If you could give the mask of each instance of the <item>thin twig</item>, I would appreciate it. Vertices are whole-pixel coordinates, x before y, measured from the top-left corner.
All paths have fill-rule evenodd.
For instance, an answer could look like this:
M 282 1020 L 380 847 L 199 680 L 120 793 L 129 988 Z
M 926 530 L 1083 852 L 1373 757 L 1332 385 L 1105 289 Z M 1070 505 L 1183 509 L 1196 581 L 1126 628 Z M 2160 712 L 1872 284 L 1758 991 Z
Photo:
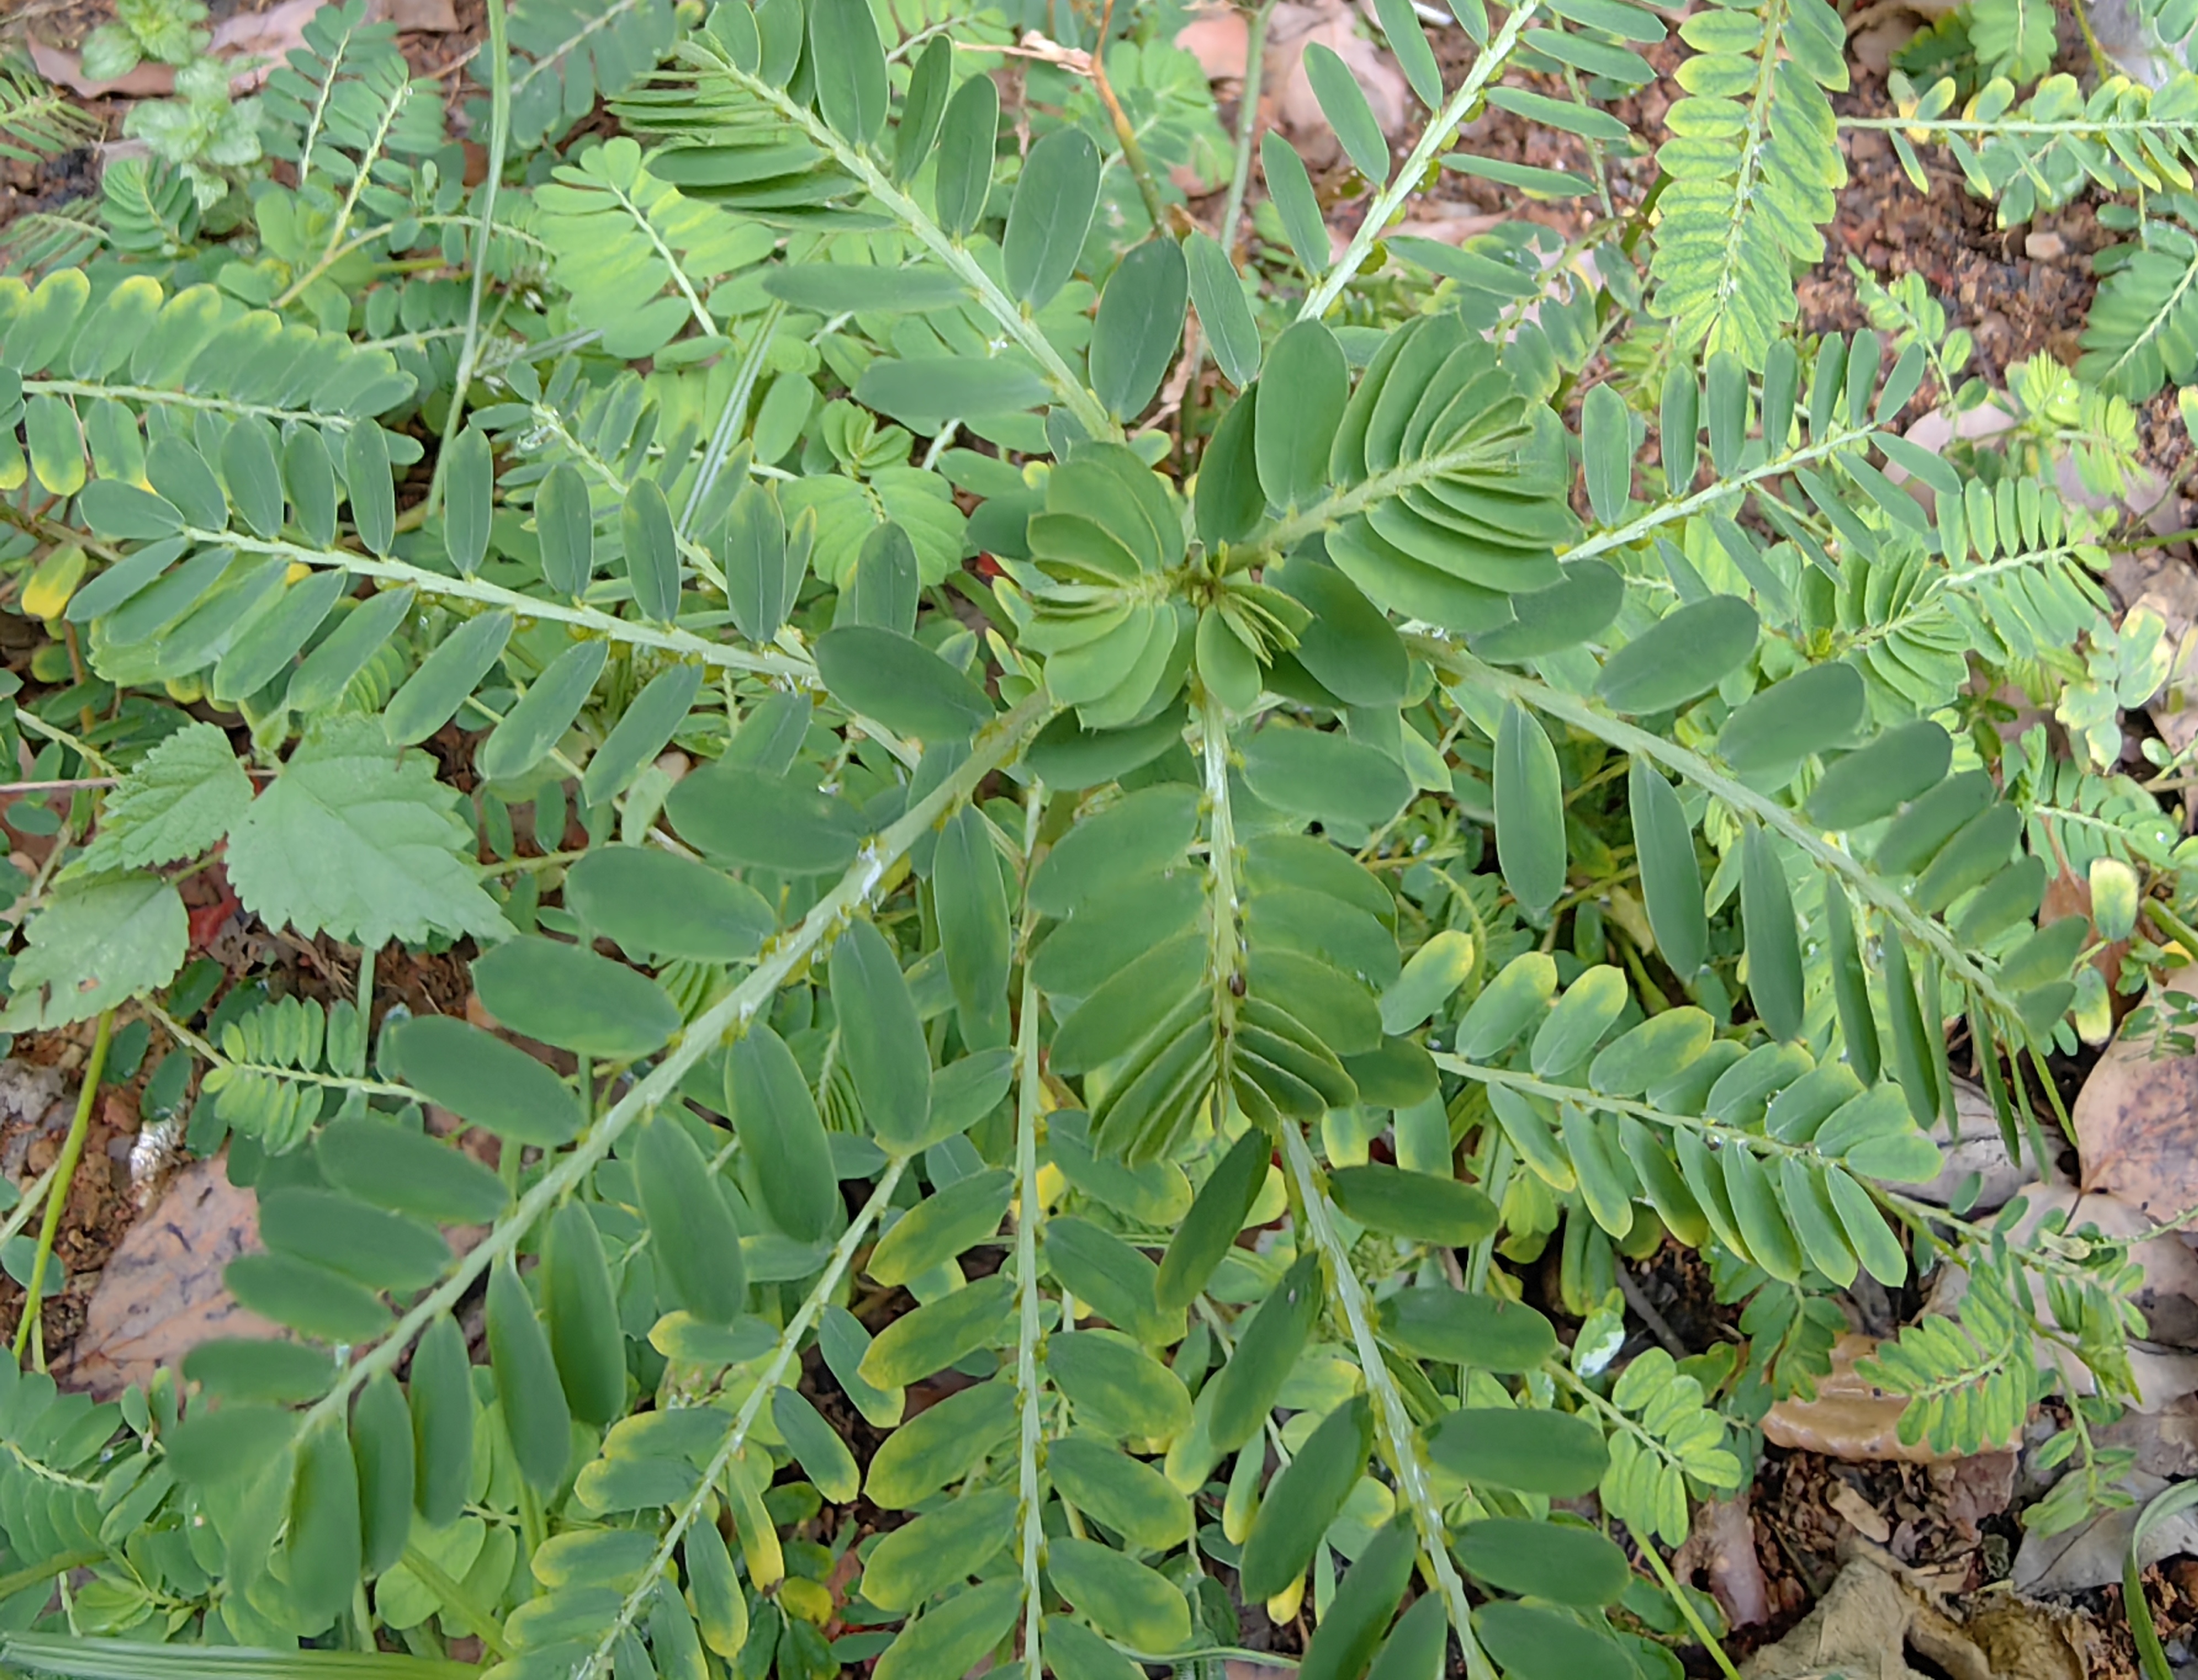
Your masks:
M 1038 1456 L 1043 1443 L 1043 1394 L 1037 1354 L 1043 1329 L 1038 1274 L 1038 1234 L 1044 1215 L 1038 1185 L 1038 1131 L 1043 1088 L 1038 1040 L 1038 997 L 1026 950 L 1038 918 L 1026 909 L 1020 938 L 1026 950 L 1016 1054 L 1020 1067 L 1016 1139 L 1017 1207 L 1015 1250 L 1019 1301 L 1016 1375 L 1020 1417 L 1018 1551 L 1023 1582 L 1023 1665 L 1031 1680 L 1038 1680 L 1042 1669 L 1040 1629 L 1043 1604 L 1040 1574 L 1044 1550 L 1042 1500 L 1038 1483 Z M 1043 786 L 1033 777 L 1027 793 L 1025 858 L 1035 849 L 1043 809 Z
M 1236 152 L 1229 189 L 1219 228 L 1220 239 L 1234 263 L 1236 257 L 1239 232 L 1258 125 L 1258 107 L 1262 90 L 1265 38 L 1276 0 L 1262 0 L 1248 26 L 1246 65 L 1240 93 Z
M 1655 1306 L 1648 1299 L 1639 1283 L 1625 1266 L 1619 1265 L 1614 1269 L 1617 1283 L 1627 1303 L 1662 1346 L 1678 1358 L 1689 1357 L 1690 1352 Z
M 1111 119 L 1126 165 L 1137 185 L 1156 235 L 1168 224 L 1167 210 L 1133 128 L 1108 78 L 1104 62 L 1116 0 L 1105 0 L 1095 46 L 1090 55 L 1090 77 L 1095 88 Z
M 511 80 L 504 0 L 487 0 L 488 48 L 491 54 L 491 114 L 486 175 L 484 183 L 464 340 L 455 377 L 449 410 L 427 495 L 421 505 L 431 514 L 441 505 L 451 444 L 462 421 L 468 391 L 475 373 L 480 346 L 480 317 L 486 287 L 497 195 L 509 146 L 511 108 Z
M 1375 1411 L 1377 1427 L 1404 1507 L 1410 1511 L 1437 1585 L 1445 1601 L 1469 1680 L 1493 1680 L 1494 1671 L 1474 1636 L 1465 1588 L 1449 1553 L 1450 1538 L 1416 1441 L 1414 1426 L 1376 1340 L 1364 1288 L 1351 1266 L 1348 1252 L 1334 1225 L 1325 1193 L 1317 1177 L 1314 1160 L 1299 1126 L 1293 1121 L 1281 1128 L 1286 1160 L 1302 1204 L 1309 1235 L 1328 1265 L 1334 1301 L 1349 1328 Z

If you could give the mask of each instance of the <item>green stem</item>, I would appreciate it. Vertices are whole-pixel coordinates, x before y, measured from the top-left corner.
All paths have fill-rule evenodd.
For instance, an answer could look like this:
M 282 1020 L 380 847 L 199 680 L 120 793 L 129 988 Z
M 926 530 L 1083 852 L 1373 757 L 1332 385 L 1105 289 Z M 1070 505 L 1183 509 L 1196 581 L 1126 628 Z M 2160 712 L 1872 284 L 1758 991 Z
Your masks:
M 683 58 L 704 64 L 765 106 L 862 183 L 864 191 L 964 284 L 1014 342 L 1035 360 L 1061 402 L 1093 438 L 1119 441 L 1122 430 L 1026 311 L 1003 291 L 966 247 L 952 239 L 860 148 L 852 145 L 776 86 L 732 63 L 730 59 L 689 44 L 681 49 Z
M 1486 87 L 1504 69 L 1525 26 L 1537 11 L 1541 0 L 1522 0 L 1489 44 L 1479 54 L 1462 82 L 1430 119 L 1408 157 L 1375 197 L 1341 256 L 1311 290 L 1298 314 L 1301 321 L 1323 317 L 1365 261 L 1397 210 L 1415 193 L 1436 156 L 1449 146 L 1459 127 L 1482 98 Z
M 1225 710 L 1218 700 L 1208 692 L 1201 697 L 1200 716 L 1206 799 L 1209 812 L 1208 874 L 1211 885 L 1211 983 L 1214 987 L 1220 1019 L 1217 1024 L 1225 1055 L 1234 1015 L 1235 983 L 1242 970 L 1244 956 L 1240 928 L 1239 892 L 1236 877 L 1236 843 L 1228 775 L 1228 732 Z
M 853 866 L 796 927 L 770 943 L 755 968 L 733 990 L 689 1025 L 646 1077 L 634 1083 L 572 1150 L 549 1166 L 510 1213 L 458 1262 L 447 1279 L 421 1299 L 382 1341 L 352 1361 L 330 1392 L 299 1419 L 301 1428 L 346 1417 L 351 1398 L 374 1374 L 393 1369 L 416 1336 L 456 1305 L 496 1261 L 514 1251 L 528 1231 L 591 1171 L 644 1116 L 672 1101 L 687 1072 L 762 1010 L 778 990 L 871 896 L 894 863 L 987 775 L 1010 759 L 1050 713 L 1050 704 L 1042 693 L 1027 699 L 977 735 L 965 760 L 945 782 L 867 844 Z
M 13 713 L 18 722 L 32 731 L 74 752 L 103 776 L 113 776 L 117 774 L 114 766 L 80 738 L 59 726 L 52 724 L 26 707 L 19 706 Z
M 1496 695 L 1528 705 L 1631 754 L 1654 762 L 1699 787 L 1734 810 L 1753 817 L 1846 882 L 1852 891 L 1992 1004 L 2007 1023 L 2019 1027 L 2021 1017 L 2015 1001 L 1935 921 L 1915 910 L 1897 887 L 1871 872 L 1844 849 L 1833 845 L 1786 806 L 1724 774 L 1704 758 L 1667 739 L 1597 711 L 1583 700 L 1540 683 L 1483 663 L 1446 642 L 1415 637 L 1414 648 L 1437 667 Z
M 1463 1584 L 1449 1555 L 1447 1531 L 1418 1451 L 1413 1424 L 1375 1340 L 1366 1297 L 1332 1218 L 1311 1152 L 1295 1123 L 1285 1122 L 1282 1138 L 1310 1233 L 1328 1264 L 1334 1299 L 1349 1328 L 1368 1389 L 1374 1402 L 1379 1431 L 1405 1504 L 1410 1509 L 1461 1646 L 1469 1680 L 1494 1680 L 1494 1671 L 1475 1640 Z
M 1038 919 L 1026 909 L 1022 937 L 1026 950 L 1017 1048 L 1020 1073 L 1017 1107 L 1016 1169 L 1019 1201 L 1015 1232 L 1015 1260 L 1019 1303 L 1016 1378 L 1020 1413 L 1018 1485 L 1020 1509 L 1018 1547 L 1023 1582 L 1023 1665 L 1030 1680 L 1038 1680 L 1042 1671 L 1040 1629 L 1043 1600 L 1040 1576 L 1044 1545 L 1038 1461 L 1043 1441 L 1043 1386 L 1037 1360 L 1042 1332 L 1038 1274 L 1038 1234 L 1044 1218 L 1038 1184 L 1038 1138 L 1042 1086 L 1038 1030 L 1039 1000 L 1026 949 Z M 1033 778 L 1027 794 L 1024 851 L 1026 866 L 1036 847 L 1043 805 L 1042 786 Z
M 1708 1651 L 1727 1680 L 1741 1680 L 1738 1672 L 1692 1602 L 1689 1595 L 1682 1590 L 1651 1541 L 1643 1540 L 1638 1548 L 1701 1644 Z
M 1262 89 L 1265 39 L 1276 0 L 1263 0 L 1253 15 L 1247 31 L 1247 57 L 1240 97 L 1235 154 L 1228 193 L 1219 225 L 1221 241 L 1234 264 L 1258 122 L 1258 108 Z
M 248 553 L 259 553 L 317 567 L 345 569 L 359 575 L 412 586 L 424 596 L 442 600 L 461 600 L 510 611 L 520 619 L 564 624 L 620 644 L 653 648 L 715 668 L 770 677 L 808 686 L 817 683 L 815 670 L 806 660 L 774 651 L 746 652 L 677 628 L 631 623 L 593 608 L 549 601 L 474 578 L 446 576 L 403 562 L 341 549 L 323 550 L 283 541 L 256 538 L 240 532 L 189 530 L 185 533 L 195 541 Z
M 837 1242 L 822 1272 L 780 1335 L 770 1357 L 739 1409 L 693 1492 L 673 1514 L 649 1567 L 626 1596 L 619 1614 L 586 1658 L 572 1671 L 571 1680 L 592 1680 L 606 1672 L 619 1635 L 634 1624 L 660 1590 L 679 1543 L 743 1449 L 762 1408 L 780 1385 L 805 1335 L 836 1291 L 856 1253 L 886 1207 L 910 1163 L 907 1156 L 892 1159 L 862 1209 Z
M 89 1567 L 102 1561 L 108 1555 L 102 1548 L 89 1547 L 67 1552 L 44 1563 L 0 1575 L 0 1600 L 5 1600 L 45 1580 L 50 1580 L 79 1568 Z
M 231 1061 L 211 1042 L 179 1022 L 150 998 L 137 999 L 137 1005 L 157 1022 L 178 1044 L 214 1068 L 285 1081 L 422 1103 L 428 1100 L 421 1093 L 406 1085 L 360 1077 Z
M 48 1193 L 40 1233 L 14 1345 L 14 1352 L 20 1362 L 40 1315 L 45 1273 L 88 1131 L 90 1119 L 107 1062 L 112 1034 L 113 1012 L 111 1009 L 99 1014 L 91 1052 L 84 1071 L 77 1107 L 55 1168 L 53 1184 Z
M 692 489 L 679 519 L 676 534 L 683 540 L 691 535 L 694 521 L 733 448 L 770 345 L 786 305 L 775 298 L 764 311 L 747 353 L 741 361 Z
M 1488 460 L 1486 445 L 1474 444 L 1456 451 L 1404 462 L 1272 524 L 1257 534 L 1254 544 L 1264 553 L 1283 555 L 1299 543 L 1388 500 Z M 1724 478 L 1699 491 L 1650 508 L 1622 526 L 1591 536 L 1561 554 L 1567 561 L 1584 559 L 1631 545 L 1663 527 L 1730 500 L 1738 491 L 1866 441 L 1873 433 L 1872 427 L 1841 427 L 1823 439 L 1744 472 Z
M 1638 1102 L 1609 1096 L 1585 1088 L 1558 1084 L 1510 1070 L 1486 1067 L 1444 1052 L 1433 1056 L 1439 1070 L 1487 1085 L 1500 1085 L 1552 1102 L 1569 1102 L 1602 1113 L 1629 1116 L 1669 1131 L 1692 1131 L 1728 1147 L 1745 1147 L 1760 1157 L 1796 1156 L 1820 1166 L 1840 1166 L 1811 1148 L 1695 1116 L 1674 1114 Z M 1988 1225 L 1964 1218 L 1939 1206 L 1892 1191 L 1875 1180 L 1856 1174 L 1856 1180 L 1881 1206 L 1901 1220 L 1922 1240 L 1951 1253 L 1951 1247 L 1932 1229 L 1940 1225 L 1982 1247 L 2000 1240 Z M 2022 1250 L 2024 1263 L 2035 1270 L 2054 1272 L 2077 1287 L 2096 1287 L 2096 1272 L 2044 1248 Z
M 425 504 L 430 514 L 441 504 L 450 445 L 462 423 L 468 392 L 477 365 L 480 340 L 480 331 L 500 182 L 509 148 L 512 94 L 504 0 L 486 0 L 491 101 L 490 137 L 465 333 L 441 442 Z M 359 179 L 363 183 L 367 171 L 362 168 Z

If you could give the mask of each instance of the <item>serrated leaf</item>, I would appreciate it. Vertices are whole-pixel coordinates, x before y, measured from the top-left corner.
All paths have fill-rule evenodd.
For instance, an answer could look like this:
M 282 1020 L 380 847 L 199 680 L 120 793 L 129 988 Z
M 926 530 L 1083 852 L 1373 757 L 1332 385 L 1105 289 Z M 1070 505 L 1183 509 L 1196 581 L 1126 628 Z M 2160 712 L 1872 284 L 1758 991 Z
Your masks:
M 85 874 L 161 864 L 198 855 L 219 840 L 252 800 L 252 785 L 224 732 L 211 724 L 192 722 L 160 742 L 106 797 L 96 837 L 76 864 Z
M 398 939 L 419 944 L 434 934 L 499 937 L 510 930 L 461 854 L 472 844 L 471 828 L 455 814 L 456 794 L 436 782 L 434 764 L 422 755 L 393 753 L 377 720 L 342 718 L 323 724 L 300 744 L 282 771 L 232 827 L 225 857 L 229 878 L 247 907 L 271 926 L 288 926 L 307 934 L 323 931 L 373 949 Z
M 26 946 L 15 962 L 8 980 L 10 997 L 0 1017 L 0 1031 L 20 1032 L 55 1027 L 90 1018 L 165 985 L 182 965 L 188 945 L 188 915 L 174 886 L 152 875 L 131 873 L 97 876 L 61 885 L 28 927 Z

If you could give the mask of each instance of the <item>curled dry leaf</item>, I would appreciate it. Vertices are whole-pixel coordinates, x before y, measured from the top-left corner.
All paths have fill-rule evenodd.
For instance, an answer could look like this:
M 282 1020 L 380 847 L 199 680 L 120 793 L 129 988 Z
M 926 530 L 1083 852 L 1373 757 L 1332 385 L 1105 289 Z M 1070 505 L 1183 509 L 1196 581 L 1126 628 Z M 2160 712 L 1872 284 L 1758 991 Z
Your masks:
M 2119 1582 L 2130 1537 L 2143 1506 L 2167 1485 L 2161 1478 L 2137 1470 L 2119 1483 L 2136 1501 L 2128 1508 L 2102 1512 L 2072 1528 L 2050 1536 L 2026 1532 L 2014 1563 L 2012 1583 L 2017 1591 L 2042 1596 L 2084 1591 Z M 2147 1567 L 2182 1553 L 2198 1551 L 2198 1514 L 2185 1512 L 2156 1525 L 2140 1543 L 2139 1558 Z
M 2156 1055 L 2151 1036 L 2122 1033 L 2110 1044 L 2087 1078 L 2072 1111 L 2084 1190 L 2111 1193 L 2160 1224 L 2198 1206 L 2198 1056 Z M 2198 969 L 2186 968 L 2173 976 L 2169 987 L 2187 993 L 2198 990 Z
M 66 1384 L 107 1399 L 131 1384 L 145 1384 L 159 1367 L 177 1365 L 191 1347 L 217 1337 L 275 1337 L 281 1330 L 240 1307 L 223 1284 L 223 1270 L 230 1260 L 259 1247 L 255 1195 L 230 1183 L 225 1157 L 193 1162 L 176 1175 L 159 1204 L 140 1218 L 110 1259 L 89 1302 L 84 1326 L 74 1346 Z
M 1905 1444 L 1898 1438 L 1898 1423 L 1908 1402 L 1866 1381 L 1853 1369 L 1857 1361 L 1875 1353 L 1876 1339 L 1849 1334 L 1840 1338 L 1833 1349 L 1831 1373 L 1818 1381 L 1815 1400 L 1785 1399 L 1773 1404 L 1762 1424 L 1766 1439 L 1778 1446 L 1852 1461 L 1894 1460 L 1920 1463 L 1947 1462 L 1962 1455 L 1935 1453 L 1926 1443 Z
M 1747 1493 L 1736 1498 L 1705 1503 L 1698 1510 L 1688 1538 L 1674 1559 L 1675 1570 L 1683 1578 L 1701 1570 L 1728 1622 L 1735 1628 L 1757 1625 L 1771 1619 L 1773 1608 L 1757 1548 L 1757 1537 Z
M 1993 1680 L 1996 1671 L 1960 1626 L 1911 1591 L 1874 1561 L 1860 1560 L 1849 1563 L 1808 1616 L 1783 1639 L 1754 1654 L 1741 1670 L 1744 1680 L 1823 1680 L 1835 1675 L 1869 1680 L 1917 1680 L 1918 1671 L 1907 1660 L 1910 1650 L 1956 1680 Z M 2061 1680 L 2048 1670 L 2038 1680 Z

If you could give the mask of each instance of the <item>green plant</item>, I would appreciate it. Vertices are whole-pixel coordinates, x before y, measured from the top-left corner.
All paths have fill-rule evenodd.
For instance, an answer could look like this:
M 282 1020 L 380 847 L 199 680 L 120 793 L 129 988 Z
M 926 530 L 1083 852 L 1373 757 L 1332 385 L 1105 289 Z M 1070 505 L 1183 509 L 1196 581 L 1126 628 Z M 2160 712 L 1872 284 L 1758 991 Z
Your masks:
M 221 201 L 237 173 L 261 159 L 258 100 L 233 101 L 230 91 L 231 66 L 206 55 L 213 32 L 203 26 L 208 15 L 205 0 L 118 0 L 113 20 L 94 29 L 84 41 L 81 56 L 85 76 L 102 82 L 123 78 L 147 61 L 172 67 L 176 98 L 135 102 L 124 119 L 124 131 L 188 181 L 201 211 Z
M 1665 26 L 1625 0 L 1460 12 L 1480 49 L 1451 86 L 1409 7 L 1378 9 L 1426 121 L 1400 163 L 1347 73 L 1315 76 L 1367 208 L 1338 255 L 1303 160 L 1269 134 L 1247 263 L 1187 218 L 1174 171 L 1222 175 L 1212 108 L 1140 14 L 1088 86 L 1050 64 L 1003 109 L 1001 51 L 1032 19 L 852 0 L 491 9 L 482 185 L 358 0 L 322 12 L 264 100 L 270 177 L 217 237 L 156 171 L 108 178 L 96 259 L 0 282 L 0 573 L 47 637 L 0 722 L 47 790 L 9 810 L 55 843 L 16 895 L 7 1032 L 149 1020 L 198 1084 L 186 1138 L 258 1192 L 264 1250 L 229 1267 L 233 1293 L 294 1340 L 212 1342 L 115 1408 L 84 1409 L 15 1374 L 0 1515 L 12 1559 L 6 1659 L 71 1674 L 456 1671 L 475 1652 L 498 1676 L 961 1674 L 982 1660 L 1097 1676 L 1226 1654 L 1251 1612 L 1312 1624 L 1305 1673 L 1509 1674 L 1676 1674 L 1671 1642 L 1714 1630 L 1666 1563 L 1700 1500 L 1742 1485 L 1763 1410 L 1827 1370 L 1838 1289 L 1959 1262 L 1970 1303 L 1879 1350 L 1915 1437 L 1975 1449 L 2076 1364 L 2090 1374 L 2056 1523 L 2113 1497 L 2088 1433 L 2130 1390 L 2125 1249 L 1926 1200 L 1958 1073 L 1982 1082 L 2012 1149 L 2044 1159 L 2051 1054 L 2098 1014 L 2094 948 L 2130 940 L 2131 981 L 2186 960 L 2190 858 L 2151 793 L 2111 773 L 2114 708 L 2142 701 L 2158 642 L 2112 625 L 2098 583 L 2116 521 L 2063 502 L 2061 463 L 2111 494 L 2135 464 L 2134 383 L 2030 363 L 2010 375 L 2009 430 L 1931 453 L 1904 426 L 1981 402 L 1967 341 L 1919 282 L 1864 288 L 1877 332 L 1798 340 L 1789 281 L 1831 214 L 1840 120 L 1949 147 L 2013 220 L 2090 181 L 2149 192 L 2198 149 L 2198 86 L 1987 88 L 1970 114 L 1904 86 L 1898 118 L 1835 119 L 1843 26 L 1812 0 L 1693 17 L 1657 221 L 1614 194 L 1607 159 L 1640 142 L 1607 112 Z M 216 864 L 246 910 L 347 963 L 340 990 L 303 998 L 195 962 L 180 876 Z M 1620 1269 L 1672 1241 L 1707 1250 L 1745 1351 L 1627 1356 Z M 1451 247 L 1389 231 L 1438 163 L 1602 207 L 1572 245 L 1521 224 Z M 1587 141 L 1592 179 L 1453 150 L 1484 103 Z M 456 948 L 496 1032 L 390 1006 L 386 965 Z M 2061 704 L 2098 762 L 2001 738 L 2007 691 Z M 2061 871 L 2118 884 L 2114 925 L 2038 918 Z M 601 90 L 621 131 L 556 143 Z

